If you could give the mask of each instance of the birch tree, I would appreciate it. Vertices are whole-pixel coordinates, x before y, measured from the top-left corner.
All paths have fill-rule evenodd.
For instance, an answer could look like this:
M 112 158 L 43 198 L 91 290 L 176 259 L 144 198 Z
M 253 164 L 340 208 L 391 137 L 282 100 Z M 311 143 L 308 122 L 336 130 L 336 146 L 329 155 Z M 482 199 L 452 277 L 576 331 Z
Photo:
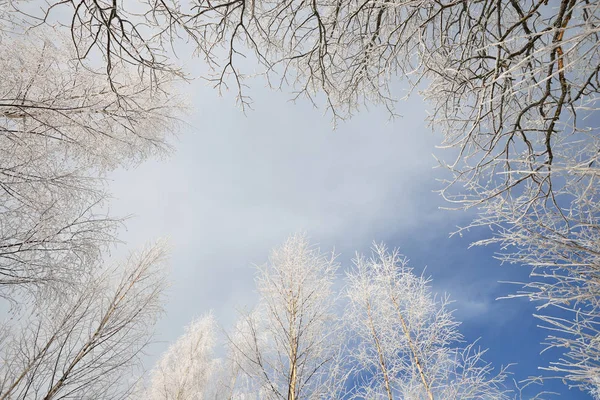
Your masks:
M 457 145 L 485 144 L 485 131 L 493 135 L 488 144 L 500 151 L 504 142 L 512 137 L 524 145 L 536 136 L 548 136 L 568 120 L 566 114 L 577 110 L 584 111 L 587 105 L 594 109 L 598 60 L 598 3 L 590 0 L 562 0 L 555 2 L 540 0 L 517 1 L 405 0 L 391 3 L 362 0 L 358 2 L 325 0 L 312 2 L 293 0 L 284 2 L 235 0 L 187 2 L 183 1 L 117 2 L 106 0 L 49 1 L 34 12 L 26 7 L 26 2 L 16 0 L 10 5 L 36 24 L 52 21 L 58 13 L 68 16 L 67 25 L 79 58 L 83 59 L 95 51 L 102 55 L 109 75 L 117 61 L 122 60 L 153 70 L 179 70 L 168 52 L 179 38 L 191 40 L 200 56 L 213 67 L 217 85 L 230 73 L 238 81 L 244 77 L 242 58 L 251 54 L 264 65 L 273 85 L 290 84 L 301 93 L 311 96 L 319 90 L 327 95 L 329 105 L 338 116 L 348 115 L 366 100 L 392 107 L 396 97 L 391 89 L 396 79 L 408 77 L 411 85 L 427 79 L 430 88 L 424 92 L 434 105 L 434 120 L 450 128 L 450 140 L 457 139 Z M 535 147 L 527 153 L 544 164 L 549 152 L 542 140 L 540 152 Z
M 127 68 L 115 72 L 113 84 L 119 86 L 119 94 L 113 92 L 104 78 L 96 72 L 77 63 L 75 55 L 58 31 L 50 28 L 22 34 L 7 34 L 0 31 L 0 68 L 4 74 L 0 88 L 0 296 L 13 297 L 12 288 L 37 288 L 51 284 L 59 286 L 71 283 L 71 277 L 86 268 L 95 265 L 103 248 L 114 239 L 114 231 L 119 221 L 102 212 L 107 195 L 103 180 L 107 173 L 115 168 L 132 166 L 151 156 L 166 154 L 169 148 L 166 140 L 176 129 L 175 115 L 181 104 L 172 93 L 155 91 L 148 79 Z
M 494 375 L 492 367 L 481 358 L 485 352 L 477 347 L 476 343 L 462 345 L 463 338 L 458 329 L 459 324 L 449 311 L 449 297 L 436 298 L 431 291 L 428 279 L 416 275 L 408 266 L 407 261 L 396 251 L 390 252 L 382 245 L 375 245 L 373 257 L 356 256 L 354 268 L 347 274 L 346 296 L 349 302 L 344 318 L 348 326 L 351 343 L 348 347 L 352 364 L 356 364 L 354 398 L 426 400 L 443 399 L 511 399 L 503 383 L 506 377 L 504 368 Z
M 12 1 L 9 8 L 31 25 L 41 25 L 67 14 L 72 47 L 80 64 L 88 65 L 93 54 L 99 55 L 111 80 L 120 62 L 135 64 L 143 71 L 181 73 L 176 61 L 168 57 L 180 38 L 190 41 L 211 72 L 206 78 L 220 88 L 233 84 L 242 106 L 248 103 L 244 80 L 247 74 L 241 61 L 251 54 L 272 87 L 287 89 L 316 103 L 322 94 L 335 119 L 346 118 L 361 109 L 364 103 L 380 104 L 396 114 L 397 86 L 400 81 L 420 92 L 430 104 L 430 123 L 444 135 L 443 146 L 455 150 L 456 158 L 444 157 L 439 161 L 453 173 L 441 194 L 457 208 L 479 208 L 480 217 L 467 227 L 490 226 L 499 234 L 478 244 L 501 243 L 507 261 L 525 263 L 534 267 L 532 279 L 524 289 L 532 300 L 545 304 L 541 318 L 551 317 L 553 306 L 573 310 L 568 329 L 561 328 L 568 340 L 586 344 L 580 350 L 585 363 L 574 357 L 566 368 L 581 372 L 567 374 L 576 384 L 597 386 L 598 376 L 592 357 L 583 356 L 599 351 L 589 327 L 597 324 L 594 311 L 600 295 L 595 286 L 597 271 L 598 215 L 599 138 L 597 125 L 600 69 L 600 2 L 593 0 L 484 0 L 480 1 L 450 0 L 353 1 L 341 0 L 228 0 L 117 2 L 105 0 L 51 1 L 41 5 L 37 13 L 28 12 L 23 1 Z M 526 251 L 542 258 L 529 257 Z
M 36 399 L 46 400 L 67 398 L 88 399 L 124 399 L 136 382 L 136 376 L 140 371 L 140 355 L 150 339 L 155 321 L 161 311 L 162 293 L 165 283 L 164 266 L 164 246 L 158 244 L 137 254 L 132 254 L 125 263 L 112 268 L 95 267 L 92 275 L 74 289 L 60 297 L 56 296 L 39 303 L 11 324 L 8 338 L 0 350 L 0 400 Z
M 214 398 L 217 385 L 213 382 L 218 379 L 219 366 L 217 360 L 213 359 L 213 348 L 215 344 L 217 325 L 211 313 L 194 321 L 187 327 L 185 332 L 162 356 L 152 371 L 149 387 L 143 398 L 154 400 L 200 400 Z
M 17 16 L 12 2 L 0 1 L 0 67 L 4 74 L 0 86 L 0 296 L 19 304 L 1 330 L 0 399 L 46 399 L 65 398 L 116 399 L 126 397 L 140 366 L 139 355 L 150 339 L 152 328 L 159 313 L 164 280 L 161 264 L 164 252 L 161 246 L 155 246 L 113 268 L 104 267 L 100 260 L 108 244 L 115 241 L 114 231 L 120 220 L 112 218 L 103 211 L 107 197 L 104 180 L 110 170 L 135 165 L 148 157 L 164 154 L 168 151 L 167 139 L 176 129 L 175 115 L 182 104 L 169 88 L 172 77 L 155 72 L 150 76 L 123 64 L 114 67 L 109 82 L 94 66 L 81 64 L 64 30 L 43 26 L 31 31 L 26 15 Z M 31 300 L 22 296 L 23 290 L 37 295 Z
M 598 203 L 587 195 L 594 196 L 597 188 L 590 184 L 580 198 L 582 201 L 564 208 L 564 213 L 550 212 L 539 204 L 534 204 L 526 216 L 521 214 L 519 204 L 504 203 L 490 210 L 480 218 L 480 223 L 490 222 L 497 233 L 497 237 L 480 241 L 480 245 L 499 242 L 505 251 L 497 256 L 504 262 L 528 264 L 532 266 L 531 280 L 526 282 L 516 282 L 518 290 L 507 297 L 525 297 L 537 303 L 537 316 L 541 321 L 541 326 L 548 330 L 548 336 L 544 343 L 548 350 L 564 354 L 543 367 L 550 376 L 567 377 L 570 385 L 593 393 L 595 398 L 599 398 L 600 381 L 598 356 L 600 352 L 598 341 L 600 318 L 600 278 L 598 274 L 600 247 L 600 237 L 598 233 Z M 503 218 L 508 224 L 500 225 L 497 218 Z
M 459 149 L 457 161 L 444 163 L 455 173 L 455 182 L 445 192 L 447 197 L 466 206 L 475 206 L 518 193 L 533 201 L 548 201 L 557 206 L 553 193 L 562 186 L 562 173 L 576 172 L 584 182 L 597 175 L 597 128 L 585 119 L 597 114 L 598 81 L 600 70 L 599 45 L 599 2 L 590 0 L 464 1 L 407 0 L 396 2 L 322 0 L 311 2 L 296 0 L 282 2 L 236 0 L 185 2 L 174 0 L 125 4 L 106 0 L 50 1 L 36 13 L 20 14 L 39 24 L 50 21 L 53 13 L 64 13 L 70 16 L 68 25 L 78 60 L 84 60 L 93 48 L 101 53 L 110 76 L 117 59 L 154 71 L 167 70 L 169 45 L 175 46 L 178 38 L 189 39 L 214 73 L 209 77 L 218 87 L 232 82 L 241 91 L 244 87 L 244 70 L 240 60 L 250 54 L 262 65 L 269 82 L 276 87 L 287 87 L 314 100 L 317 93 L 326 94 L 327 105 L 338 119 L 350 115 L 365 102 L 382 104 L 393 112 L 397 96 L 392 89 L 398 80 L 405 80 L 411 88 L 423 88 L 422 94 L 431 104 L 431 122 L 445 134 L 444 145 Z M 11 8 L 18 11 L 23 2 L 13 1 Z M 464 186 L 468 189 L 456 193 L 449 189 Z M 239 98 L 243 104 L 246 98 L 241 92 Z
M 339 358 L 340 346 L 336 318 L 333 307 L 335 298 L 332 285 L 338 265 L 332 255 L 322 254 L 318 249 L 311 247 L 305 237 L 298 235 L 289 238 L 283 246 L 273 251 L 267 264 L 259 268 L 256 280 L 260 301 L 255 310 L 242 316 L 234 330 L 229 336 L 234 359 L 238 363 L 239 373 L 233 396 L 247 395 L 251 398 L 296 400 L 301 399 L 335 398 L 340 390 Z

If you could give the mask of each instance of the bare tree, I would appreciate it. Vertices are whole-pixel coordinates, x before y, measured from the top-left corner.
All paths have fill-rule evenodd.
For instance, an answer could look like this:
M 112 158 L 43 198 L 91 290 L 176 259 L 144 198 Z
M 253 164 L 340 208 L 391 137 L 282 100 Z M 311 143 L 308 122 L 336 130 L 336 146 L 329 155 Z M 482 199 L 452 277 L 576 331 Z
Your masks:
M 175 116 L 181 104 L 172 93 L 154 90 L 149 80 L 126 68 L 120 68 L 112 83 L 119 86 L 119 94 L 114 93 L 101 75 L 80 65 L 60 33 L 50 28 L 24 34 L 6 35 L 1 32 L 0 65 L 5 77 L 0 84 L 0 296 L 11 296 L 10 288 L 43 286 L 53 282 L 68 282 L 76 271 L 95 265 L 102 249 L 114 239 L 113 232 L 118 222 L 101 211 L 107 196 L 103 180 L 107 172 L 116 168 L 134 165 L 150 156 L 164 154 L 168 151 L 167 138 L 176 128 Z M 166 76 L 162 83 L 168 84 Z
M 53 297 L 37 304 L 28 315 L 24 315 L 11 325 L 9 338 L 0 349 L 0 399 L 42 399 L 46 400 L 64 398 L 93 399 L 124 399 L 135 382 L 136 371 L 140 366 L 139 356 L 150 338 L 156 318 L 161 311 L 161 294 L 165 284 L 163 263 L 165 254 L 163 245 L 158 244 L 130 257 L 125 263 L 114 268 L 95 268 L 92 276 L 75 289 L 70 288 L 62 297 Z
M 210 398 L 210 390 L 215 388 L 214 381 L 219 368 L 218 361 L 213 359 L 213 348 L 215 343 L 217 326 L 213 316 L 209 314 L 194 321 L 187 327 L 185 332 L 163 355 L 151 373 L 150 386 L 142 398 L 154 400 L 201 400 Z
M 355 268 L 347 274 L 347 285 L 345 292 L 349 302 L 344 318 L 350 331 L 348 336 L 353 343 L 348 346 L 352 363 L 356 365 L 354 398 L 419 399 L 509 399 L 508 392 L 503 385 L 506 375 L 504 369 L 493 375 L 491 365 L 483 361 L 482 357 L 485 352 L 472 343 L 465 346 L 461 344 L 463 338 L 458 329 L 458 323 L 448 308 L 449 302 L 448 297 L 436 298 L 431 291 L 428 279 L 415 275 L 397 251 L 388 252 L 383 245 L 375 245 L 373 257 L 369 259 L 359 255 L 355 260 Z
M 120 2 L 105 0 L 50 1 L 36 13 L 26 10 L 24 2 L 14 0 L 5 6 L 31 24 L 46 25 L 60 13 L 70 16 L 65 21 L 78 62 L 86 66 L 92 54 L 99 54 L 111 81 L 118 63 L 133 63 L 143 71 L 180 73 L 175 62 L 169 61 L 170 49 L 180 37 L 190 40 L 213 72 L 208 78 L 220 87 L 232 82 L 238 88 L 240 103 L 245 104 L 243 58 L 252 53 L 273 88 L 287 87 L 317 103 L 318 93 L 324 93 L 327 105 L 336 118 L 346 118 L 366 103 L 382 104 L 395 114 L 395 83 L 404 79 L 411 89 L 420 89 L 431 106 L 431 124 L 444 133 L 444 146 L 456 150 L 456 159 L 440 161 L 454 173 L 441 194 L 458 207 L 480 207 L 482 216 L 470 226 L 491 225 L 501 233 L 479 244 L 498 242 L 515 250 L 504 259 L 534 265 L 533 281 L 527 287 L 532 300 L 569 308 L 574 312 L 568 331 L 572 339 L 586 344 L 588 355 L 596 352 L 597 342 L 580 335 L 587 323 L 596 323 L 590 310 L 583 324 L 581 309 L 594 310 L 600 296 L 594 283 L 598 272 L 597 253 L 600 208 L 596 190 L 598 186 L 600 146 L 597 123 L 600 69 L 600 2 L 593 0 L 483 0 L 479 1 L 453 0 L 350 1 L 342 0 L 227 0 Z M 577 384 L 597 386 L 598 374 L 586 374 L 568 374 Z M 543 238 L 560 244 L 550 249 Z M 574 360 L 572 367 L 579 370 L 582 364 Z M 524 252 L 540 255 L 542 259 L 529 257 Z M 580 293 L 580 284 L 587 289 L 585 296 Z
M 234 355 L 239 367 L 239 375 L 233 397 L 245 394 L 263 399 L 311 399 L 336 397 L 341 382 L 337 364 L 340 346 L 334 311 L 333 281 L 338 267 L 333 256 L 323 255 L 318 249 L 312 248 L 304 236 L 292 236 L 282 247 L 273 251 L 268 264 L 258 269 L 257 284 L 260 301 L 255 311 L 244 315 L 229 338 Z
M 161 246 L 153 247 L 113 269 L 102 267 L 100 257 L 107 245 L 115 241 L 114 231 L 120 220 L 109 217 L 104 210 L 107 196 L 104 180 L 107 173 L 117 168 L 135 165 L 149 157 L 168 153 L 167 138 L 174 132 L 181 103 L 170 87 L 173 76 L 155 71 L 150 75 L 122 63 L 111 69 L 110 80 L 90 64 L 83 66 L 65 31 L 44 26 L 31 30 L 27 15 L 15 13 L 13 1 L 0 1 L 0 69 L 4 72 L 0 87 L 0 295 L 19 304 L 0 333 L 0 399 L 126 398 L 140 365 L 138 357 L 148 341 L 160 308 L 160 294 L 164 285 L 164 275 L 160 266 L 164 253 Z M 34 301 L 24 301 L 21 288 L 35 293 Z
M 533 204 L 526 215 L 521 214 L 520 205 L 506 202 L 494 208 L 490 207 L 487 213 L 481 216 L 479 223 L 489 222 L 495 229 L 496 237 L 476 243 L 482 245 L 499 242 L 503 250 L 497 257 L 504 262 L 528 264 L 533 268 L 529 282 L 516 282 L 521 288 L 514 294 L 507 297 L 526 297 L 537 303 L 537 317 L 541 319 L 541 326 L 549 330 L 549 335 L 546 340 L 547 350 L 564 350 L 564 354 L 543 368 L 551 372 L 551 376 L 566 377 L 571 385 L 593 393 L 597 399 L 600 386 L 600 364 L 598 360 L 600 347 L 598 343 L 600 302 L 600 243 L 597 202 L 586 198 L 587 194 L 583 192 L 578 201 L 563 209 L 565 213 L 551 212 L 541 204 Z M 598 189 L 592 185 L 584 189 L 594 193 Z M 498 222 L 504 220 L 504 225 Z
M 349 115 L 367 101 L 383 104 L 393 111 L 395 98 L 392 87 L 398 79 L 406 78 L 412 87 L 424 87 L 423 94 L 432 104 L 432 122 L 446 134 L 445 146 L 460 148 L 459 159 L 447 165 L 456 173 L 456 181 L 467 185 L 468 190 L 455 196 L 447 190 L 448 198 L 470 206 L 480 204 L 518 187 L 528 191 L 529 199 L 551 199 L 553 190 L 560 181 L 551 179 L 553 172 L 596 169 L 598 153 L 595 127 L 586 125 L 585 119 L 597 111 L 598 81 L 600 69 L 599 44 L 599 2 L 590 0 L 464 1 L 403 0 L 399 2 L 323 0 L 317 1 L 224 0 L 187 3 L 176 0 L 126 3 L 104 0 L 81 0 L 77 1 L 51 1 L 36 14 L 21 12 L 33 23 L 46 23 L 55 9 L 70 15 L 68 26 L 78 59 L 84 59 L 93 48 L 100 51 L 109 70 L 114 68 L 114 58 L 156 71 L 164 69 L 169 49 L 179 37 L 191 39 L 208 64 L 213 67 L 216 85 L 225 84 L 230 74 L 241 91 L 244 74 L 237 61 L 251 52 L 265 68 L 265 73 L 274 86 L 289 85 L 312 99 L 317 92 L 325 92 L 330 109 L 339 117 Z M 17 10 L 22 2 L 12 1 L 12 8 Z
M 374 258 L 357 257 L 354 270 L 348 272 L 344 294 L 348 301 L 346 310 L 334 309 L 333 279 L 337 266 L 333 259 L 310 247 L 304 236 L 293 236 L 280 248 L 273 251 L 268 264 L 260 268 L 257 279 L 260 297 L 259 304 L 253 312 L 243 314 L 226 339 L 227 355 L 226 360 L 215 360 L 212 355 L 215 325 L 211 315 L 192 323 L 181 338 L 169 348 L 153 370 L 150 387 L 141 397 L 153 399 L 249 399 L 378 398 L 415 400 L 452 399 L 491 399 L 506 400 L 513 398 L 505 382 L 507 375 L 505 367 L 494 373 L 491 365 L 483 360 L 484 350 L 479 349 L 475 343 L 464 345 L 457 323 L 448 307 L 448 297 L 438 298 L 431 293 L 428 279 L 414 275 L 407 263 L 396 251 L 389 253 L 384 246 L 376 246 Z M 522 397 L 522 388 L 517 385 L 517 398 Z
M 235 61 L 252 51 L 278 81 L 294 83 L 299 91 L 311 95 L 320 90 L 327 94 L 332 107 L 350 112 L 366 100 L 392 106 L 394 102 L 391 86 L 397 77 L 415 76 L 414 83 L 426 78 L 430 83 L 427 95 L 434 103 L 434 120 L 449 127 L 460 145 L 485 144 L 475 133 L 494 133 L 488 144 L 494 146 L 511 138 L 527 143 L 530 137 L 552 135 L 562 113 L 593 107 L 598 69 L 598 3 L 590 0 L 562 0 L 558 3 L 541 0 L 515 1 L 511 0 L 470 2 L 459 0 L 434 1 L 408 0 L 391 3 L 362 0 L 358 2 L 323 0 L 312 2 L 300 0 L 282 2 L 237 0 L 186 2 L 171 0 L 140 2 L 114 2 L 106 0 L 50 1 L 35 12 L 26 9 L 22 1 L 10 2 L 33 22 L 42 23 L 52 20 L 52 12 L 68 14 L 67 25 L 80 60 L 95 49 L 102 54 L 109 72 L 117 59 L 156 70 L 170 69 L 169 48 L 180 37 L 192 40 L 198 51 L 215 69 L 217 81 L 230 72 L 239 79 L 244 75 Z M 545 147 L 540 155 L 534 147 L 529 155 L 544 160 L 551 156 Z

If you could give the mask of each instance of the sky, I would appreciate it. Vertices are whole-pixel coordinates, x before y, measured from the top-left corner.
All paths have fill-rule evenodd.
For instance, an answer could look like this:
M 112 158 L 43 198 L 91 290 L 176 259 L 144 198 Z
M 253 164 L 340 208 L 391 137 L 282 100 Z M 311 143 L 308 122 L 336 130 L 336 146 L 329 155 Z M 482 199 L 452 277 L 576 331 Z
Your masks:
M 551 354 L 540 354 L 546 332 L 536 326 L 535 305 L 523 300 L 495 300 L 517 289 L 500 281 L 525 281 L 528 273 L 527 267 L 500 264 L 493 257 L 496 247 L 469 248 L 469 244 L 490 234 L 484 228 L 450 237 L 450 233 L 469 222 L 474 214 L 439 209 L 447 205 L 436 192 L 447 172 L 436 167 L 436 157 L 450 157 L 449 152 L 436 148 L 442 137 L 426 126 L 427 106 L 416 94 L 397 105 L 400 117 L 391 121 L 387 112 L 376 107 L 365 109 L 333 130 L 331 117 L 304 100 L 290 102 L 291 94 L 269 89 L 257 78 L 247 93 L 253 97 L 253 109 L 245 114 L 236 107 L 232 92 L 222 96 L 198 80 L 182 87 L 191 107 L 178 137 L 172 141 L 174 153 L 164 160 L 150 160 L 133 169 L 116 171 L 109 176 L 112 199 L 110 212 L 115 216 L 131 215 L 119 237 L 125 243 L 113 251 L 110 258 L 116 259 L 150 241 L 167 237 L 171 245 L 171 281 L 163 318 L 158 322 L 156 339 L 145 360 L 147 369 L 182 332 L 188 323 L 211 310 L 224 329 L 236 321 L 236 309 L 253 306 L 257 298 L 254 286 L 254 265 L 265 263 L 270 251 L 293 233 L 303 232 L 324 251 L 336 250 L 343 269 L 349 267 L 356 251 L 367 253 L 375 240 L 400 249 L 416 272 L 432 276 L 434 291 L 451 295 L 464 338 L 489 349 L 486 359 L 497 367 L 510 364 L 516 381 L 540 374 L 538 366 L 548 364 Z M 558 398 L 578 400 L 591 398 L 578 390 L 570 390 L 556 379 L 543 388 L 563 394 Z M 204 74 L 199 59 L 189 66 L 193 76 Z
M 114 198 L 110 208 L 113 215 L 132 215 L 120 237 L 127 244 L 112 253 L 114 257 L 159 237 L 169 237 L 171 245 L 171 282 L 164 316 L 157 326 L 157 338 L 146 361 L 148 368 L 193 319 L 211 310 L 225 329 L 235 321 L 237 309 L 252 306 L 256 300 L 253 265 L 265 263 L 270 250 L 279 245 L 292 233 L 303 232 L 324 251 L 335 250 L 343 267 L 349 267 L 355 251 L 368 252 L 374 240 L 399 248 L 419 274 L 423 270 L 432 277 L 435 292 L 451 294 L 464 337 L 490 349 L 486 358 L 496 366 L 517 363 L 510 369 L 517 380 L 541 374 L 537 367 L 549 361 L 547 354 L 540 356 L 545 332 L 537 327 L 534 305 L 524 300 L 495 300 L 517 289 L 500 281 L 524 281 L 529 271 L 523 266 L 500 265 L 493 257 L 496 248 L 469 248 L 470 243 L 489 234 L 485 229 L 468 232 L 464 237 L 448 235 L 471 220 L 473 214 L 439 209 L 445 205 L 438 193 L 445 171 L 437 167 L 434 156 L 443 157 L 450 155 L 435 147 L 441 137 L 426 126 L 427 105 L 416 95 L 397 106 L 402 117 L 390 121 L 386 112 L 375 107 L 365 110 L 333 130 L 330 116 L 314 108 L 306 101 L 289 102 L 290 94 L 266 89 L 262 81 L 254 80 L 250 90 L 254 109 L 244 114 L 236 106 L 232 95 L 219 96 L 215 90 L 195 81 L 183 88 L 191 104 L 189 121 L 173 144 L 176 151 L 166 160 L 147 162 L 132 170 L 118 171 L 111 175 L 111 190 Z M 555 380 L 544 388 L 564 394 L 559 398 L 586 399 L 590 397 Z

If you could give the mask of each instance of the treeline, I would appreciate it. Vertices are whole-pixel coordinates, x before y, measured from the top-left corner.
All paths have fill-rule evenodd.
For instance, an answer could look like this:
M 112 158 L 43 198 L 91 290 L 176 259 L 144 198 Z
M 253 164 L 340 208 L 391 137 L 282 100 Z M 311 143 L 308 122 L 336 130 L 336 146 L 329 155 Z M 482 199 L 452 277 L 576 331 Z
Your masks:
M 341 269 L 333 254 L 324 253 L 309 244 L 304 235 L 291 236 L 280 248 L 273 250 L 268 263 L 256 269 L 256 288 L 260 299 L 253 310 L 240 313 L 237 323 L 226 333 L 219 329 L 213 315 L 209 314 L 191 323 L 181 337 L 172 344 L 153 369 L 148 386 L 137 397 L 152 399 L 398 399 L 423 400 L 514 399 L 520 395 L 508 386 L 506 369 L 493 367 L 483 360 L 484 351 L 475 343 L 467 343 L 459 331 L 459 322 L 453 317 L 448 296 L 439 296 L 432 292 L 428 278 L 415 274 L 404 257 L 382 245 L 375 245 L 372 256 L 357 255 L 351 268 L 346 270 L 343 289 L 335 290 Z M 225 344 L 226 356 L 219 359 L 214 358 L 215 345 L 219 336 Z

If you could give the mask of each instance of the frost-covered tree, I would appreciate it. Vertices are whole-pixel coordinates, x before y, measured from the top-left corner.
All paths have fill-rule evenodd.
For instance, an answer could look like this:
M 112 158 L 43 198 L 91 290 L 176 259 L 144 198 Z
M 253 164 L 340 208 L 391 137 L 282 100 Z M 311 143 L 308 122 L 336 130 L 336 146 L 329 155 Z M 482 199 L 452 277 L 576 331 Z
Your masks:
M 597 324 L 595 309 L 600 294 L 595 286 L 598 249 L 592 244 L 600 242 L 598 188 L 600 135 L 597 126 L 600 70 L 600 2 L 596 0 L 401 0 L 397 1 L 349 0 L 225 0 L 122 2 L 107 0 L 48 1 L 32 11 L 25 1 L 14 0 L 4 4 L 29 24 L 40 24 L 69 16 L 64 20 L 80 63 L 87 66 L 95 56 L 101 60 L 111 79 L 119 62 L 132 63 L 144 71 L 181 73 L 176 61 L 168 58 L 179 37 L 189 40 L 212 71 L 209 77 L 218 87 L 232 83 L 237 87 L 242 106 L 249 100 L 244 93 L 244 64 L 239 61 L 252 53 L 272 87 L 289 89 L 316 102 L 323 93 L 327 106 L 338 119 L 354 114 L 366 102 L 380 104 L 395 112 L 398 82 L 403 80 L 411 90 L 419 89 L 430 104 L 430 122 L 444 134 L 443 147 L 455 149 L 456 159 L 441 161 L 454 174 L 441 194 L 458 207 L 480 207 L 481 217 L 472 224 L 492 226 L 501 232 L 491 240 L 503 244 L 507 260 L 526 263 L 536 268 L 527 290 L 532 300 L 568 308 L 574 312 L 565 335 L 583 344 L 582 354 L 598 352 L 598 344 L 580 333 Z M 599 380 L 591 357 L 582 362 L 574 359 L 568 365 L 583 372 L 568 376 L 585 386 Z M 546 307 L 542 317 L 552 316 L 551 307 Z M 561 245 L 548 248 L 545 238 Z M 527 252 L 543 258 L 528 257 Z
M 170 346 L 157 363 L 151 374 L 149 387 L 142 397 L 151 400 L 205 400 L 213 398 L 217 385 L 215 381 L 218 379 L 219 366 L 218 361 L 213 359 L 213 349 L 215 344 L 217 325 L 211 313 L 194 321 L 186 328 L 185 332 L 175 343 Z
M 289 238 L 283 246 L 273 251 L 267 264 L 259 268 L 256 280 L 260 301 L 254 312 L 244 314 L 229 337 L 230 358 L 236 363 L 233 398 L 285 399 L 289 400 L 335 398 L 341 389 L 342 376 L 339 364 L 340 348 L 339 322 L 334 311 L 335 299 L 333 284 L 338 265 L 332 255 L 322 254 L 317 248 L 311 247 L 304 236 L 298 235 Z
M 111 268 L 96 266 L 86 280 L 59 296 L 48 298 L 24 310 L 6 323 L 8 334 L 0 349 L 0 400 L 45 399 L 104 399 L 108 400 L 126 398 L 130 390 L 139 378 L 140 355 L 150 339 L 156 320 L 162 309 L 162 293 L 165 285 L 164 260 L 165 253 L 163 245 L 157 244 L 131 256 L 123 263 Z
M 383 245 L 375 245 L 373 257 L 356 256 L 354 268 L 348 272 L 345 293 L 348 303 L 344 318 L 349 330 L 350 343 L 348 347 L 350 362 L 356 368 L 353 379 L 356 383 L 353 393 L 354 398 L 423 400 L 446 399 L 466 400 L 471 399 L 511 399 L 503 383 L 506 377 L 503 369 L 494 375 L 491 365 L 481 359 L 485 351 L 476 347 L 475 343 L 463 345 L 463 338 L 458 329 L 459 324 L 452 315 L 447 297 L 438 298 L 431 291 L 428 279 L 416 275 L 397 251 L 388 252 Z
M 105 214 L 107 196 L 104 180 L 108 172 L 117 168 L 135 165 L 149 157 L 167 153 L 167 140 L 176 128 L 176 115 L 181 105 L 170 86 L 173 76 L 156 72 L 150 75 L 131 65 L 114 65 L 109 81 L 99 68 L 81 63 L 67 31 L 41 23 L 35 30 L 26 15 L 17 13 L 13 2 L 0 0 L 0 68 L 3 77 L 0 83 L 0 298 L 9 299 L 15 307 L 8 312 L 9 319 L 0 327 L 0 399 L 46 399 L 65 398 L 116 399 L 125 397 L 135 382 L 140 353 L 150 339 L 154 323 L 160 311 L 160 299 L 165 280 L 161 265 L 164 252 L 161 246 L 152 247 L 112 269 L 103 266 L 100 255 L 114 239 L 114 231 L 120 221 Z
M 542 205 L 532 205 L 527 215 L 522 215 L 518 205 L 506 203 L 490 210 L 481 217 L 480 223 L 492 220 L 497 236 L 477 243 L 482 245 L 499 241 L 505 253 L 497 255 L 504 262 L 532 265 L 531 281 L 517 283 L 521 289 L 508 297 L 526 297 L 537 303 L 537 316 L 541 321 L 540 325 L 548 330 L 548 336 L 544 343 L 555 355 L 557 350 L 563 354 L 556 360 L 542 366 L 552 376 L 567 377 L 570 385 L 592 392 L 595 399 L 600 399 L 600 344 L 598 340 L 600 333 L 600 239 L 598 205 L 596 200 L 586 199 L 587 204 L 579 203 L 563 209 L 564 213 L 547 211 Z M 590 192 L 596 192 L 597 188 L 593 185 L 585 189 Z M 499 217 L 509 222 L 505 225 L 498 222 Z
M 168 149 L 167 139 L 176 126 L 174 117 L 180 105 L 172 93 L 155 90 L 149 77 L 141 76 L 131 68 L 119 68 L 115 73 L 113 83 L 120 90 L 116 94 L 102 75 L 78 63 L 74 52 L 60 31 L 48 28 L 22 33 L 8 33 L 0 31 L 0 70 L 4 71 L 0 85 L 0 296 L 13 297 L 11 289 L 40 287 L 51 283 L 59 285 L 69 284 L 79 271 L 95 265 L 102 248 L 114 239 L 113 234 L 117 221 L 101 211 L 107 196 L 103 180 L 107 172 L 116 168 L 134 165 L 150 156 L 164 154 Z M 162 77 L 163 84 L 168 85 L 167 78 Z
M 215 324 L 211 315 L 193 322 L 157 363 L 152 373 L 150 385 L 140 398 L 161 399 L 376 399 L 430 400 L 434 399 L 479 400 L 513 400 L 513 393 L 507 389 L 505 368 L 495 371 L 483 358 L 485 351 L 478 348 L 476 343 L 465 343 L 452 314 L 447 297 L 439 298 L 432 293 L 428 279 L 415 275 L 398 252 L 388 252 L 384 246 L 376 246 L 373 258 L 357 257 L 354 268 L 348 271 L 343 291 L 346 309 L 334 307 L 336 299 L 333 282 L 338 266 L 331 257 L 310 246 L 305 236 L 293 236 L 280 248 L 273 251 L 268 263 L 258 269 L 257 283 L 260 298 L 257 307 L 251 312 L 244 313 L 227 336 L 225 360 L 214 360 L 213 355 Z M 517 387 L 517 398 L 522 398 L 522 388 Z
M 190 39 L 200 55 L 215 69 L 214 77 L 219 83 L 229 73 L 242 80 L 244 72 L 239 60 L 251 53 L 264 65 L 273 84 L 288 83 L 309 96 L 321 90 L 328 96 L 330 106 L 342 116 L 352 112 L 366 99 L 392 108 L 395 98 L 392 87 L 398 78 L 407 78 L 415 85 L 424 80 L 429 85 L 425 93 L 434 105 L 434 120 L 448 126 L 460 145 L 485 145 L 485 136 L 476 133 L 490 133 L 488 145 L 494 146 L 511 138 L 525 145 L 536 136 L 546 137 L 568 120 L 565 114 L 595 106 L 598 53 L 598 2 L 589 0 L 463 1 L 404 0 L 395 2 L 331 0 L 308 1 L 232 0 L 187 2 L 178 0 L 138 2 L 115 2 L 108 0 L 48 1 L 33 9 L 23 0 L 12 0 L 11 7 L 32 23 L 43 23 L 64 16 L 79 58 L 101 53 L 109 74 L 114 65 L 123 60 L 148 69 L 178 71 L 175 60 L 169 58 L 171 48 L 179 38 Z M 541 141 L 540 153 L 535 146 L 528 154 L 542 162 L 553 154 Z

